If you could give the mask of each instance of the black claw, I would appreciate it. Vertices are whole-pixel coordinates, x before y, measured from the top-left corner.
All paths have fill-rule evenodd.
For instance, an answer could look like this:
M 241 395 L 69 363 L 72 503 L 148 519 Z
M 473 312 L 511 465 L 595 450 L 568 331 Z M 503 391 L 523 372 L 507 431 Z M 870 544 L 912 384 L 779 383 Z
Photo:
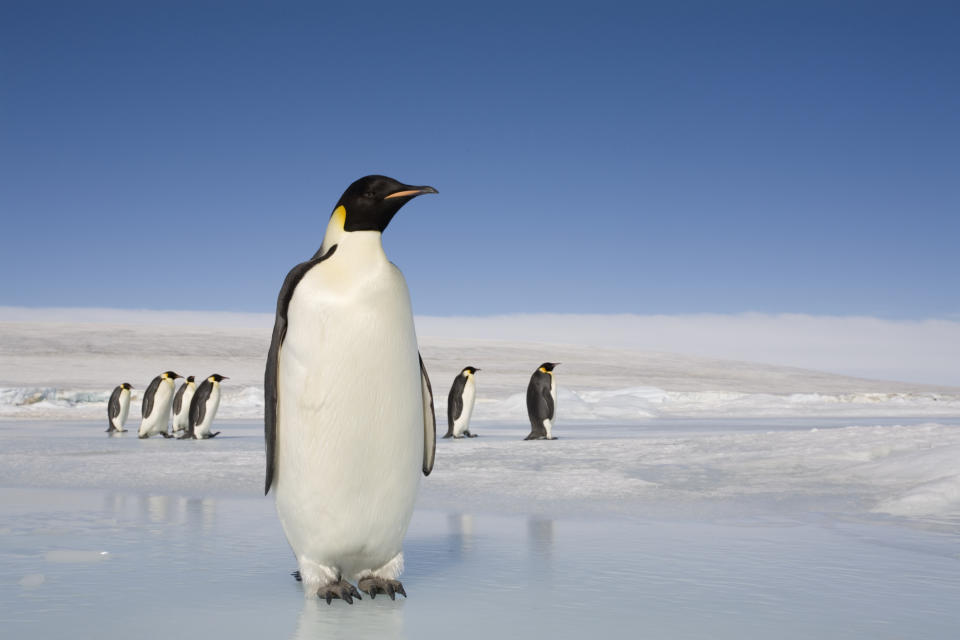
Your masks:
M 398 584 L 396 588 L 396 592 L 402 594 L 406 599 L 407 595 L 402 584 Z
M 395 589 L 393 585 L 389 582 L 387 582 L 386 585 L 386 589 L 387 595 L 392 599 L 390 600 L 395 600 Z
M 340 597 L 349 604 L 353 605 L 353 600 L 351 595 L 347 592 L 343 592 Z
M 375 588 L 371 588 L 369 592 L 368 592 L 371 598 L 371 600 L 375 599 L 376 592 Z
M 293 576 L 297 582 L 302 582 L 302 578 L 301 574 L 299 570 L 296 570 L 290 574 Z
M 325 595 L 325 599 L 327 604 L 331 604 L 332 600 L 332 594 L 329 590 Z

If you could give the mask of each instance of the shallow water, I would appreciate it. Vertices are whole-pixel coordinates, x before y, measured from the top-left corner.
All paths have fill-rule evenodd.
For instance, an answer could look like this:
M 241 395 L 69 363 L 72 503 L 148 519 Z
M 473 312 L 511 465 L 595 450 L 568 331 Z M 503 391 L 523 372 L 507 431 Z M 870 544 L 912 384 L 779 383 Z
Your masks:
M 686 638 L 954 638 L 960 621 L 960 533 L 950 524 L 934 528 L 902 519 L 801 509 L 757 515 L 658 511 L 655 519 L 641 512 L 609 514 L 586 508 L 520 515 L 506 503 L 502 509 L 417 509 L 407 537 L 404 583 L 410 599 L 366 598 L 352 606 L 306 598 L 289 573 L 296 567 L 269 499 L 242 489 L 207 491 L 201 481 L 188 491 L 128 487 L 126 472 L 116 475 L 116 490 L 103 486 L 101 460 L 126 457 L 130 475 L 157 478 L 152 466 L 168 466 L 181 455 L 207 457 L 226 455 L 241 458 L 257 445 L 256 435 L 237 426 L 235 439 L 200 443 L 99 439 L 80 431 L 55 445 L 39 446 L 34 438 L 45 431 L 64 434 L 62 424 L 29 431 L 34 425 L 2 425 L 0 444 L 26 457 L 29 440 L 51 465 L 89 458 L 95 468 L 66 478 L 88 478 L 87 488 L 8 486 L 0 490 L 0 625 L 4 637 L 134 637 L 331 638 L 570 637 L 595 636 Z M 474 445 L 442 443 L 442 448 Z M 28 478 L 37 471 L 24 465 Z

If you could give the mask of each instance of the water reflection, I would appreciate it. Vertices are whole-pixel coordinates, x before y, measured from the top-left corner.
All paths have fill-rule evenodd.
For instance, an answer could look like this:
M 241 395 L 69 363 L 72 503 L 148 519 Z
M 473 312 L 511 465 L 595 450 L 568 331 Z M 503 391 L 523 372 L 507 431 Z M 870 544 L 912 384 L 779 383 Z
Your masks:
M 451 513 L 447 515 L 448 535 L 451 550 L 455 552 L 455 557 L 460 558 L 468 554 L 473 547 L 474 543 L 474 518 L 472 514 Z
M 371 601 L 365 594 L 362 602 L 351 605 L 341 601 L 335 601 L 329 604 L 315 597 L 305 597 L 296 629 L 291 638 L 295 640 L 370 638 L 406 638 L 404 631 L 404 601 L 400 598 L 393 602 L 383 595 Z

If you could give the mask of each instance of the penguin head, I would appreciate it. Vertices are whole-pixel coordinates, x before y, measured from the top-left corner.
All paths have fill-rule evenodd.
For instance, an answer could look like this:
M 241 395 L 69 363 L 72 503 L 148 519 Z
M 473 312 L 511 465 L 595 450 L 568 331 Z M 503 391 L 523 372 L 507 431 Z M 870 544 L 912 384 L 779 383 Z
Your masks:
M 189 383 L 194 383 L 195 381 L 195 376 L 191 375 L 191 376 L 186 377 L 186 382 Z
M 206 379 L 210 381 L 210 382 L 214 382 L 218 383 L 222 381 L 222 380 L 229 379 L 228 377 L 218 374 L 212 374 Z
M 160 375 L 163 379 L 167 379 L 171 380 L 184 377 L 179 374 L 173 371 L 167 371 Z
M 131 384 L 127 382 L 125 382 L 120 385 L 122 389 L 127 390 L 132 390 L 133 388 Z
M 561 363 L 556 363 L 546 362 L 541 364 L 538 370 L 543 371 L 541 372 L 549 373 L 553 371 L 553 369 Z
M 371 175 L 359 179 L 350 185 L 340 198 L 334 210 L 333 216 L 342 216 L 342 227 L 344 231 L 378 231 L 382 233 L 400 208 L 412 199 L 420 195 L 439 192 L 431 186 L 414 186 L 403 184 L 391 178 L 380 175 Z
M 480 369 L 471 366 L 467 366 L 461 371 L 461 375 L 472 375 L 476 373 L 478 371 L 480 371 Z

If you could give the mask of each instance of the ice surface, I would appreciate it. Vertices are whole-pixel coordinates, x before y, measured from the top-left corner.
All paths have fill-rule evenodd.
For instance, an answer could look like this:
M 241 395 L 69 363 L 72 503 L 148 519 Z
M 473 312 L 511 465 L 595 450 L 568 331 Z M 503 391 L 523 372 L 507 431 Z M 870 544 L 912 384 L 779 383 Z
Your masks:
M 624 636 L 676 638 L 955 638 L 960 576 L 956 547 L 960 522 L 955 461 L 960 449 L 960 423 L 846 425 L 825 419 L 789 420 L 681 421 L 664 430 L 650 425 L 565 424 L 555 442 L 522 442 L 524 424 L 486 424 L 476 440 L 439 443 L 435 472 L 423 481 L 421 498 L 405 543 L 407 600 L 366 599 L 351 606 L 305 598 L 289 573 L 295 566 L 269 498 L 260 496 L 263 465 L 260 425 L 225 421 L 225 439 L 183 442 L 104 435 L 98 422 L 4 422 L 0 427 L 0 617 L 5 637 L 76 637 L 78 628 L 97 638 L 229 637 L 234 638 L 444 638 Z M 893 517 L 889 505 L 911 505 Z
M 424 480 L 405 547 L 408 600 L 366 599 L 352 607 L 304 599 L 289 573 L 295 566 L 263 484 L 262 366 L 271 321 L 267 315 L 85 311 L 0 315 L 0 508 L 0 626 L 4 637 L 99 637 L 363 638 L 618 637 L 709 638 L 955 638 L 960 594 L 960 389 L 856 378 L 796 368 L 623 348 L 511 341 L 479 330 L 472 337 L 420 333 L 442 426 L 448 385 L 466 363 L 480 367 L 473 440 L 439 440 L 434 472 Z M 154 375 L 167 369 L 200 376 L 215 372 L 230 376 L 218 416 L 219 437 L 208 441 L 138 440 L 134 433 L 105 435 L 105 400 L 115 384 L 126 380 L 136 385 L 128 428 L 139 418 L 140 394 Z M 557 441 L 526 442 L 525 387 L 534 366 L 560 360 Z

